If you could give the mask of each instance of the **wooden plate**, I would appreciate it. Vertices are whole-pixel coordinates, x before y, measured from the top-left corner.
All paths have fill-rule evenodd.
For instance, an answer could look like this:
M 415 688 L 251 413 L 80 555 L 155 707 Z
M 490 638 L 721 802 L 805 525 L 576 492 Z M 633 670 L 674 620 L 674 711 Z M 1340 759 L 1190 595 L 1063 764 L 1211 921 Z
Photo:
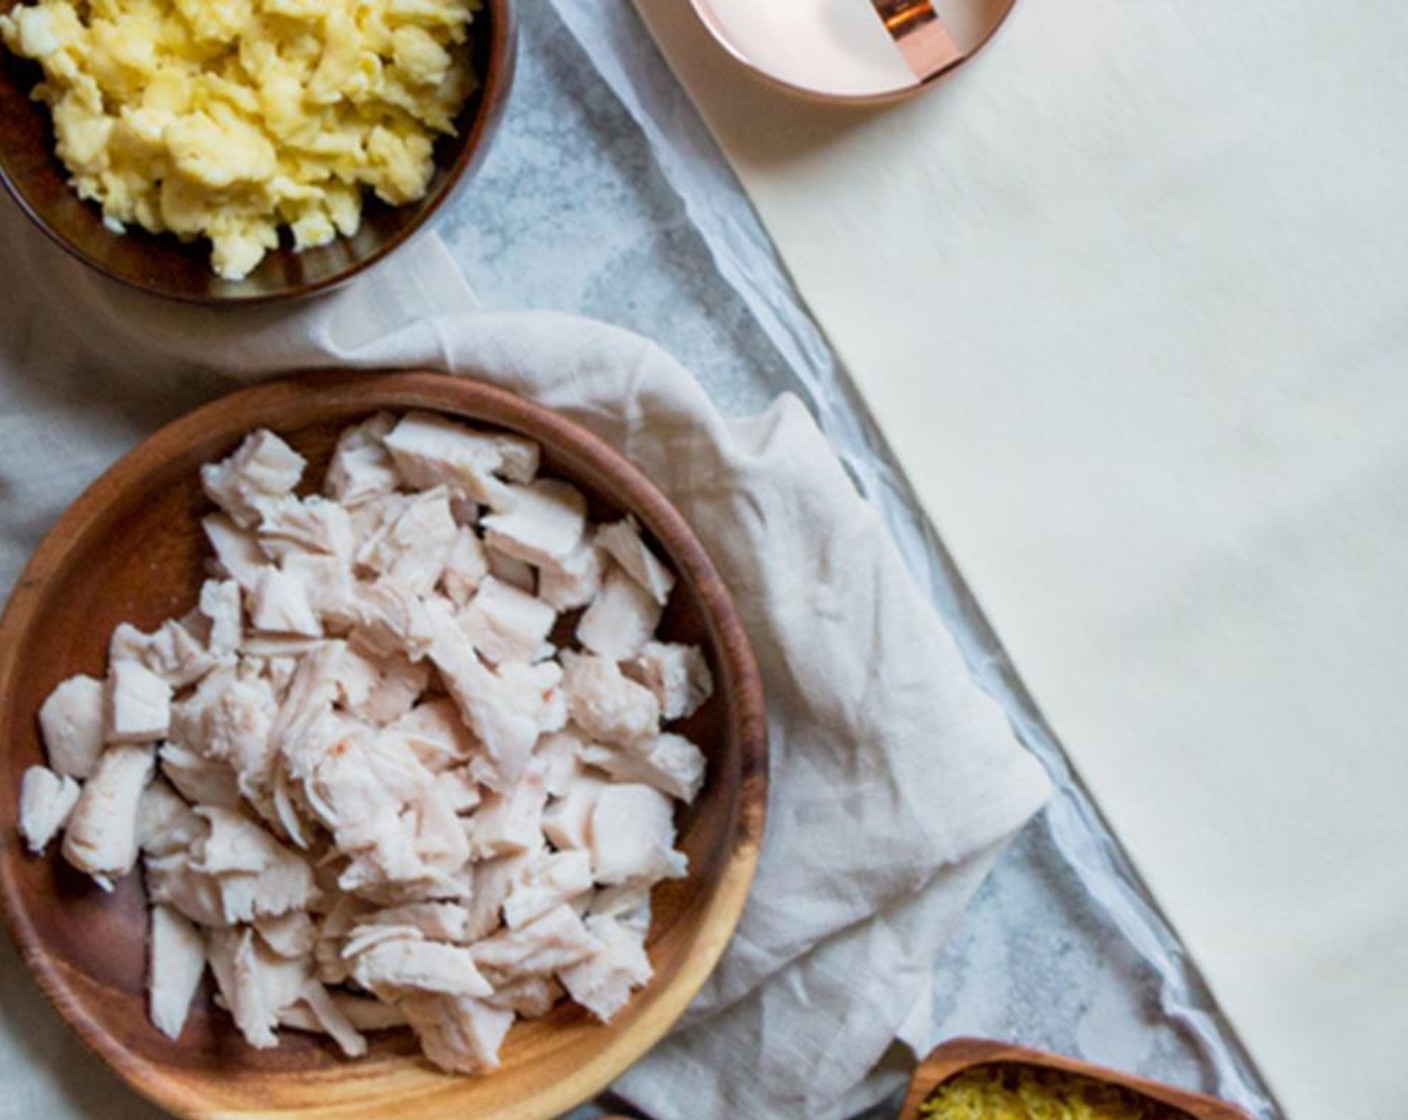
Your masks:
M 598 438 L 554 413 L 492 387 L 445 375 L 313 373 L 236 392 L 163 428 L 108 471 L 61 517 L 21 576 L 0 624 L 0 902 L 11 933 L 48 997 L 88 1044 L 142 1094 L 183 1116 L 497 1120 L 546 1120 L 595 1095 L 666 1033 L 713 968 L 740 917 L 758 860 L 766 800 L 766 729 L 761 687 L 752 652 L 727 590 L 703 548 L 677 511 L 638 469 Z M 28 857 L 16 835 L 18 789 L 23 769 L 42 760 L 35 712 L 54 684 L 77 672 L 102 675 L 108 635 L 122 619 L 148 629 L 193 605 L 207 552 L 196 519 L 210 508 L 199 489 L 198 466 L 226 455 L 250 429 L 270 426 L 310 459 L 309 478 L 319 479 L 336 436 L 348 423 L 382 409 L 430 409 L 531 437 L 543 444 L 543 473 L 569 480 L 588 492 L 594 519 L 634 513 L 679 577 L 662 629 L 667 638 L 703 644 L 717 679 L 716 695 L 683 728 L 709 756 L 708 780 L 699 801 L 680 816 L 681 844 L 691 861 L 689 878 L 658 887 L 649 948 L 657 976 L 608 1027 L 569 1003 L 510 1032 L 501 1071 L 478 1079 L 444 1075 L 425 1063 L 408 1031 L 379 1032 L 365 1060 L 345 1061 L 327 1040 L 286 1030 L 278 1050 L 253 1051 L 202 993 L 179 1042 L 170 1042 L 148 1023 L 144 1000 L 144 899 L 136 874 L 106 896 L 56 855 Z
M 1079 1061 L 1008 1043 L 961 1037 L 940 1046 L 917 1068 L 899 1120 L 920 1120 L 920 1108 L 941 1085 L 967 1070 L 997 1063 L 1021 1065 L 1079 1075 L 1097 1081 L 1118 1086 L 1187 1115 L 1192 1120 L 1251 1120 L 1242 1110 L 1217 1099 Z
M 80 199 L 68 183 L 68 173 L 56 155 L 50 110 L 29 96 L 43 76 L 38 64 L 14 56 L 0 43 L 0 180 L 27 216 L 43 232 L 72 255 L 111 279 L 160 297 L 199 304 L 226 306 L 295 299 L 342 284 L 388 255 L 419 231 L 465 181 L 482 159 L 506 105 L 515 63 L 515 20 L 510 0 L 485 0 L 475 18 L 467 48 L 480 85 L 456 117 L 456 135 L 438 138 L 434 150 L 435 170 L 424 198 L 397 208 L 368 198 L 360 230 L 351 238 L 339 238 L 325 246 L 294 253 L 285 231 L 283 246 L 269 254 L 244 281 L 226 281 L 211 270 L 209 243 L 203 239 L 185 244 L 172 234 L 154 235 L 134 226 L 121 236 L 105 227 L 99 205 Z M 2 13 L 32 0 L 0 0 Z

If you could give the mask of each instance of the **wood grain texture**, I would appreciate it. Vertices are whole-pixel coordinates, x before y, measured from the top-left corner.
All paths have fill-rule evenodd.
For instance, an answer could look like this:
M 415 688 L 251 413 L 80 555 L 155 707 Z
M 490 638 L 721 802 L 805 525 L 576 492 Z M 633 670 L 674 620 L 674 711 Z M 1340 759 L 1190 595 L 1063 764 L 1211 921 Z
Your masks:
M 138 1090 L 172 1111 L 189 1117 L 436 1118 L 547 1120 L 597 1093 L 665 1034 L 713 968 L 740 917 L 758 860 L 766 804 L 767 762 L 765 713 L 757 666 L 731 597 L 701 544 L 672 505 L 638 469 L 598 438 L 560 416 L 499 390 L 459 378 L 415 372 L 396 374 L 313 373 L 236 392 L 165 427 L 109 470 L 61 518 L 24 570 L 0 624 L 0 902 L 11 933 L 47 995 L 88 1044 Z M 144 1007 L 144 903 L 136 875 L 106 896 L 52 853 L 41 859 L 26 855 L 16 835 L 17 797 L 23 769 L 42 760 L 35 712 L 54 685 L 75 672 L 102 673 L 108 634 L 123 619 L 148 628 L 193 606 L 207 551 L 196 519 L 210 508 L 196 478 L 199 465 L 226 455 L 254 427 L 269 426 L 310 459 L 309 477 L 318 481 L 337 435 L 346 425 L 382 409 L 425 408 L 532 437 L 544 448 L 543 472 L 583 487 L 595 519 L 633 513 L 680 578 L 661 627 L 666 639 L 701 643 L 717 679 L 716 695 L 681 727 L 709 756 L 708 780 L 699 801 L 680 815 L 681 845 L 689 857 L 689 877 L 657 888 L 649 949 L 657 976 L 608 1027 L 567 1003 L 542 1020 L 521 1024 L 509 1035 L 501 1071 L 478 1080 L 442 1075 L 423 1061 L 409 1032 L 379 1032 L 366 1059 L 346 1062 L 323 1038 L 286 1031 L 278 1050 L 252 1051 L 203 992 L 179 1043 L 169 1042 L 149 1024 Z
M 104 227 L 100 207 L 80 199 L 67 182 L 69 175 L 56 155 L 49 109 L 30 99 L 30 91 L 43 76 L 37 64 L 14 56 L 0 43 L 0 180 L 30 220 L 64 250 L 108 277 L 154 295 L 185 302 L 222 306 L 296 299 L 337 286 L 384 258 L 422 228 L 479 164 L 502 115 L 512 81 L 516 51 L 516 27 L 511 0 L 484 0 L 466 47 L 481 84 L 456 117 L 456 135 L 438 138 L 434 151 L 436 169 L 423 199 L 395 208 L 368 196 L 358 234 L 296 254 L 284 232 L 281 248 L 271 252 L 244 281 L 224 281 L 211 271 L 209 241 L 181 242 L 173 234 L 154 235 L 134 226 L 121 236 Z M 8 12 L 25 0 L 0 0 L 0 13 Z
M 1079 1075 L 1098 1081 L 1119 1086 L 1187 1115 L 1192 1120 L 1251 1120 L 1242 1110 L 1217 1099 L 1072 1059 L 1004 1042 L 960 1037 L 937 1047 L 916 1070 L 899 1120 L 919 1120 L 921 1107 L 943 1083 L 970 1069 L 998 1063 L 1015 1064 Z

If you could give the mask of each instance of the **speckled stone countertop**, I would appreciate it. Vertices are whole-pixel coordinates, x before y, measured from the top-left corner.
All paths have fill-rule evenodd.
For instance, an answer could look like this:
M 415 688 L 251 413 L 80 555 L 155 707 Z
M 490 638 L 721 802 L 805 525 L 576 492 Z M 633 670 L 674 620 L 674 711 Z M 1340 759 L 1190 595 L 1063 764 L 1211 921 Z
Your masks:
M 657 168 L 649 144 L 547 4 L 523 3 L 519 78 L 502 130 L 476 179 L 437 226 L 487 307 L 546 308 L 597 317 L 649 335 L 690 367 L 723 411 L 735 415 L 763 408 L 777 393 L 795 388 L 795 379 L 734 291 L 717 273 L 707 248 Z M 1163 1014 L 1160 981 L 1103 913 L 1054 844 L 1047 821 L 1038 819 L 1018 838 L 977 898 L 961 931 L 935 963 L 936 1037 L 970 1034 L 1006 1038 L 1099 1061 L 1194 1088 L 1211 1087 L 1211 1068 L 1193 1036 Z M 893 1104 L 870 1115 L 893 1116 Z

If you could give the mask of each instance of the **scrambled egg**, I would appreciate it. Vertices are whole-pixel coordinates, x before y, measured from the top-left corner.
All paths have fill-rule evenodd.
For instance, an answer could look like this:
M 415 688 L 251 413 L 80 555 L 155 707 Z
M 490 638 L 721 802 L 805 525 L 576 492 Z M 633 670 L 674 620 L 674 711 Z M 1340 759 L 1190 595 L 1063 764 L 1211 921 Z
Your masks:
M 920 1109 L 925 1120 L 1193 1120 L 1187 1114 L 1144 1097 L 1122 1087 L 1073 1074 L 1012 1064 L 975 1066 L 943 1083 Z
M 226 279 L 241 279 L 279 242 L 279 226 L 288 224 L 297 250 L 322 245 L 359 229 L 364 187 L 394 206 L 423 197 L 433 172 L 432 150 L 435 133 L 452 133 L 455 114 L 476 85 L 462 46 L 479 0 L 40 0 L 0 17 L 0 34 L 13 52 L 40 62 L 45 76 L 33 95 L 51 107 L 59 154 L 81 196 L 101 203 L 106 224 L 118 231 L 133 223 L 153 232 L 172 232 L 184 240 L 209 237 L 214 271 Z

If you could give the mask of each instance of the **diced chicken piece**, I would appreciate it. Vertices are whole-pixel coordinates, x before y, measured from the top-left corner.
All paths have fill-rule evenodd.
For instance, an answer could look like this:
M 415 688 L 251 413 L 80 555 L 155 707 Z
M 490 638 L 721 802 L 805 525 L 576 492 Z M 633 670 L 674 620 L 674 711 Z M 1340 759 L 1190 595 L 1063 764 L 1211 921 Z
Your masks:
M 491 662 L 531 662 L 551 630 L 556 618 L 554 609 L 535 597 L 492 577 L 486 577 L 461 616 L 461 625 L 476 649 Z
M 192 842 L 204 835 L 207 825 L 167 781 L 157 778 L 148 785 L 141 795 L 138 810 L 138 844 L 143 853 L 158 856 L 164 856 L 185 851 Z
M 471 773 L 482 783 L 499 792 L 511 789 L 529 765 L 537 735 L 561 730 L 567 722 L 566 699 L 560 687 L 561 669 L 555 662 L 544 662 L 533 666 L 511 663 L 501 666 L 493 678 L 493 692 L 490 699 L 504 713 L 531 720 L 536 733 L 525 733 L 508 745 L 500 744 L 500 750 L 476 755 L 470 762 Z
M 465 941 L 475 941 L 490 933 L 500 925 L 500 916 L 504 902 L 542 852 L 540 847 L 532 852 L 477 862 L 473 866 L 468 906 L 468 920 Z
M 137 661 L 120 660 L 110 666 L 105 693 L 105 737 L 109 743 L 146 743 L 166 737 L 170 727 L 172 689 L 169 684 Z
M 296 634 L 314 638 L 323 636 L 322 626 L 310 603 L 304 583 L 294 576 L 269 565 L 259 576 L 249 597 L 249 615 L 252 626 L 260 631 Z
M 45 701 L 39 712 L 39 721 L 49 764 L 58 773 L 76 778 L 87 778 L 92 772 L 104 747 L 104 683 L 86 675 L 79 675 L 70 678 L 58 685 Z
M 547 797 L 541 774 L 529 769 L 508 794 L 486 792 L 480 807 L 475 813 L 472 848 L 475 858 L 489 858 L 532 850 L 541 842 L 543 812 Z
M 566 728 L 545 734 L 534 747 L 533 758 L 541 769 L 545 789 L 550 796 L 559 798 L 565 796 L 582 772 L 582 753 L 587 743 L 574 729 Z
M 292 910 L 277 916 L 256 916 L 253 923 L 264 944 L 277 955 L 286 959 L 301 959 L 311 953 L 317 940 L 318 929 L 308 912 L 303 910 Z
M 337 1044 L 345 1056 L 357 1059 L 367 1053 L 367 1043 L 357 1026 L 345 1012 L 340 1001 L 316 980 L 307 979 L 300 989 L 298 1002 L 280 1012 L 277 1025 L 295 1029 L 328 1034 Z M 371 1000 L 358 1000 L 359 1003 L 376 1003 Z
M 165 743 L 158 752 L 162 773 L 188 802 L 218 806 L 233 809 L 239 805 L 241 797 L 237 775 L 229 765 L 219 760 L 203 757 L 179 744 Z
M 541 479 L 524 486 L 510 486 L 506 488 L 507 509 L 482 518 L 481 524 L 487 544 L 504 554 L 538 567 L 563 565 L 581 545 L 586 527 L 586 498 L 577 488 L 559 480 Z
M 340 1013 L 359 1031 L 369 1031 L 391 1029 L 408 1025 L 405 1013 L 399 1006 L 374 999 L 338 992 L 332 994 L 331 998 Z
M 436 617 L 427 602 L 395 584 L 380 580 L 374 583 L 360 585 L 356 602 L 360 624 L 354 635 L 365 647 L 381 657 L 401 653 L 413 661 L 419 661 L 428 654 L 437 637 Z
M 433 784 L 406 808 L 413 823 L 415 851 L 418 857 L 428 866 L 449 874 L 461 869 L 470 860 L 470 844 L 465 822 L 458 817 L 453 807 L 441 797 Z
M 293 910 L 307 909 L 313 899 L 315 890 L 312 868 L 307 861 L 288 849 L 283 849 L 279 859 L 263 870 L 254 874 L 228 874 L 214 877 L 220 893 L 221 911 L 227 924 L 252 921 L 257 917 L 276 917 Z
M 406 717 L 429 682 L 430 668 L 426 664 L 413 662 L 398 651 L 388 656 L 380 656 L 375 651 L 352 642 L 344 654 L 338 682 L 342 705 L 347 711 L 361 719 L 378 726 L 388 725 Z
M 562 687 L 566 694 L 571 717 L 588 737 L 604 743 L 626 746 L 655 733 L 659 722 L 659 703 L 649 690 L 624 676 L 614 661 L 596 656 L 565 653 L 562 657 L 564 668 Z
M 574 610 L 588 605 L 600 590 L 605 570 L 603 555 L 593 536 L 583 538 L 576 549 L 562 560 L 540 568 L 537 591 L 540 597 L 560 611 Z
M 172 908 L 158 904 L 150 909 L 150 954 L 148 992 L 149 1015 L 154 1026 L 170 1039 L 176 1040 L 182 1032 L 195 993 L 206 966 L 204 938 L 192 923 Z
M 484 998 L 484 1002 L 493 1007 L 512 1012 L 524 1018 L 537 1018 L 548 1014 L 564 994 L 564 989 L 555 979 L 545 976 L 526 976 L 497 986 L 492 995 Z
M 462 766 L 480 750 L 480 745 L 466 724 L 452 700 L 446 698 L 422 702 L 386 727 L 386 733 L 399 736 L 422 763 L 433 772 Z
M 210 622 L 209 650 L 218 657 L 238 651 L 243 635 L 243 622 L 240 584 L 232 580 L 207 580 L 202 586 L 199 599 L 199 611 Z
M 368 950 L 385 942 L 400 940 L 422 941 L 426 939 L 420 931 L 408 925 L 364 925 L 355 926 L 343 943 L 341 952 L 344 960 L 350 962 Z
M 192 869 L 189 853 L 177 850 L 163 855 L 148 855 L 144 860 L 145 881 L 150 902 L 169 906 L 198 925 L 215 928 L 228 925 L 220 882 L 213 877 Z
M 586 851 L 574 850 L 540 856 L 529 867 L 525 876 L 512 889 L 504 905 L 503 911 L 505 924 L 512 929 L 520 928 L 560 905 L 574 900 L 591 890 L 593 883 L 591 859 Z
M 180 622 L 167 620 L 153 634 L 147 634 L 126 623 L 120 624 L 111 638 L 109 652 L 110 662 L 127 661 L 139 662 L 175 689 L 181 689 L 201 679 L 219 664 L 219 660 Z
M 655 642 L 649 642 L 635 659 L 624 666 L 625 674 L 649 688 L 659 702 L 663 719 L 667 721 L 692 716 L 713 694 L 714 682 L 703 652 L 697 646 Z
M 102 880 L 123 875 L 132 869 L 138 855 L 137 812 L 142 793 L 153 771 L 154 755 L 150 747 L 119 745 L 105 750 L 68 818 L 62 851 L 66 860 L 77 869 Z
M 317 495 L 300 499 L 291 495 L 279 499 L 263 508 L 258 540 L 261 549 L 271 560 L 280 561 L 292 553 L 307 552 L 334 556 L 350 567 L 353 558 L 355 539 L 350 516 L 346 509 Z
M 623 521 L 604 526 L 597 533 L 598 546 L 607 553 L 663 607 L 667 602 L 676 578 L 655 555 L 642 539 L 638 524 L 629 514 Z
M 599 889 L 592 895 L 588 909 L 588 921 L 594 917 L 610 917 L 639 933 L 642 938 L 648 933 L 652 919 L 651 885 L 639 883 L 631 883 L 618 886 Z
M 420 490 L 442 485 L 479 503 L 501 509 L 505 485 L 500 479 L 526 483 L 535 477 L 539 459 L 538 445 L 521 437 L 480 432 L 433 414 L 414 412 L 405 415 L 384 439 L 403 480 Z
M 475 1074 L 499 1068 L 498 1052 L 507 1033 L 516 1018 L 513 1012 L 500 1009 L 473 998 L 443 996 L 408 999 L 402 1005 L 427 1058 L 442 1070 L 466 1074 Z
M 251 590 L 259 573 L 269 562 L 253 532 L 242 529 L 227 515 L 217 514 L 205 517 L 201 522 L 203 530 L 215 553 L 216 563 L 221 574 L 230 578 L 246 591 Z
M 702 751 L 685 737 L 670 732 L 637 743 L 629 750 L 615 749 L 591 743 L 582 750 L 581 761 L 586 765 L 596 767 L 620 781 L 645 783 L 671 797 L 689 804 L 694 801 L 704 781 L 706 761 Z
M 373 547 L 359 559 L 389 582 L 396 584 L 411 594 L 427 595 L 440 583 L 459 531 L 450 513 L 448 491 L 439 488 L 416 496 L 406 503 L 398 517 L 380 534 Z
M 270 734 L 278 706 L 273 687 L 266 679 L 231 676 L 217 681 L 209 677 L 192 697 L 176 706 L 173 713 L 173 736 L 206 756 L 201 762 L 206 769 L 216 762 L 225 764 L 235 775 L 236 788 L 247 796 L 270 789 L 274 756 Z M 212 800 L 192 793 L 191 800 Z M 213 774 L 208 778 L 224 783 L 224 778 L 215 779 Z M 217 804 L 230 804 L 222 798 Z M 200 779 L 192 773 L 193 782 Z
M 324 826 L 333 832 L 336 846 L 344 852 L 357 852 L 378 843 L 389 829 L 399 828 L 399 814 L 408 792 L 405 788 L 391 790 L 374 767 L 372 732 L 349 726 L 324 753 L 315 766 L 306 785 L 310 803 Z M 425 785 L 432 780 L 427 771 Z
M 230 873 L 257 874 L 290 860 L 302 863 L 301 858 L 283 846 L 276 838 L 257 823 L 233 809 L 201 804 L 193 810 L 209 825 L 206 833 L 191 845 L 192 866 L 198 871 L 218 876 Z
M 379 496 L 396 490 L 400 483 L 400 478 L 383 440 L 396 424 L 395 418 L 387 413 L 380 413 L 365 422 L 345 430 L 340 436 L 328 467 L 325 482 L 327 495 L 350 509 Z
M 674 850 L 675 832 L 670 799 L 652 787 L 638 784 L 608 785 L 601 793 L 592 814 L 589 843 L 596 882 L 609 885 L 683 877 L 687 871 L 687 857 Z
M 536 594 L 537 578 L 536 570 L 526 562 L 493 548 L 486 547 L 485 552 L 488 575 L 531 596 Z
M 445 595 L 458 607 L 463 607 L 477 590 L 488 574 L 488 559 L 482 542 L 473 528 L 461 525 L 457 528 L 454 541 L 445 563 L 441 578 L 441 587 Z
M 418 993 L 434 993 L 451 995 L 484 996 L 492 992 L 491 986 L 480 973 L 470 950 L 462 947 L 421 940 L 396 939 L 381 942 L 359 954 L 353 964 L 352 975 L 358 985 L 384 999 L 397 999 Z
M 203 466 L 200 473 L 204 490 L 209 498 L 219 506 L 241 527 L 249 528 L 257 524 L 263 506 L 275 499 L 291 493 L 301 478 L 306 461 L 277 436 L 262 429 L 250 434 L 230 457 L 220 462 Z
M 212 930 L 208 945 L 208 958 L 219 988 L 237 1025 L 250 1045 L 260 1050 L 277 1046 L 275 1030 L 281 1014 L 299 999 L 309 976 L 308 962 L 286 960 L 269 950 L 248 927 L 239 929 Z
M 36 765 L 28 768 L 22 778 L 20 795 L 19 830 L 31 853 L 39 855 L 64 826 L 79 799 L 81 791 L 79 784 L 67 775 L 59 775 L 45 767 Z
M 556 973 L 591 956 L 598 946 L 570 905 L 560 905 L 518 929 L 504 929 L 474 944 L 470 951 L 481 970 L 498 982 L 534 975 L 546 975 Z
M 550 803 L 543 814 L 543 833 L 558 850 L 581 849 L 590 846 L 592 817 L 599 799 L 608 783 L 597 778 L 584 775 L 572 785 L 565 796 Z
M 356 606 L 356 582 L 349 566 L 339 557 L 324 553 L 292 552 L 282 557 L 281 568 L 284 576 L 298 584 L 307 603 L 322 624 L 320 632 L 343 632 L 359 621 Z
M 620 568 L 613 568 L 606 576 L 600 591 L 579 621 L 576 636 L 583 646 L 593 652 L 614 661 L 625 661 L 639 654 L 654 634 L 660 622 L 662 608 L 650 593 Z
M 300 660 L 283 701 L 269 731 L 270 748 L 287 762 L 293 777 L 304 778 L 310 775 L 327 742 L 314 734 L 315 728 L 328 717 L 337 688 L 337 675 L 347 647 L 342 642 L 328 642 L 315 649 Z
M 478 783 L 468 766 L 445 770 L 436 775 L 435 786 L 438 795 L 449 809 L 456 814 L 464 814 L 478 807 L 482 802 L 482 793 Z
M 423 902 L 381 909 L 363 918 L 364 925 L 401 926 L 417 930 L 427 939 L 441 941 L 463 941 L 467 935 L 469 915 L 465 908 L 457 903 L 445 902 Z
M 641 934 L 609 917 L 601 916 L 587 919 L 587 929 L 598 944 L 596 951 L 585 960 L 561 970 L 558 975 L 571 998 L 603 1022 L 609 1022 L 627 1003 L 633 991 L 649 981 L 653 973 Z

